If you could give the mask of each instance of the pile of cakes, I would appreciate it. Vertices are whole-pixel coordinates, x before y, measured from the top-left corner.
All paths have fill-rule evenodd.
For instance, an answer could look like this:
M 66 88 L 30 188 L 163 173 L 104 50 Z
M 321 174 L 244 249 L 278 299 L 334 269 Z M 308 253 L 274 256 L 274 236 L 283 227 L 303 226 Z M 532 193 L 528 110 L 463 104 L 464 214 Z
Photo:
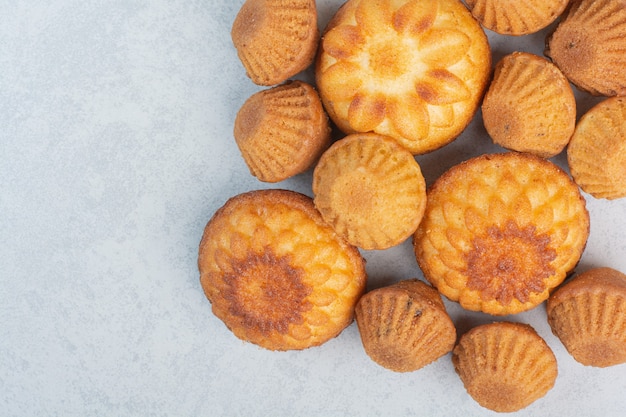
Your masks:
M 548 324 L 570 354 L 581 364 L 602 367 L 626 363 L 626 275 L 611 268 L 595 268 L 566 281 L 577 265 L 587 244 L 591 224 L 582 191 L 596 198 L 616 199 L 626 196 L 626 32 L 626 7 L 621 0 L 572 0 L 532 1 L 526 2 L 487 0 L 396 1 L 348 0 L 338 10 L 320 37 L 315 0 L 246 0 L 232 26 L 232 41 L 250 80 L 266 88 L 247 99 L 236 116 L 233 136 L 252 175 L 264 182 L 278 182 L 313 169 L 312 198 L 289 190 L 257 190 L 233 196 L 208 220 L 199 249 L 200 282 L 214 312 L 237 337 L 271 350 L 302 349 L 319 345 L 336 336 L 355 319 L 365 351 L 374 362 L 396 372 L 413 372 L 450 353 L 454 367 L 470 395 L 483 407 L 504 413 L 522 409 L 548 393 L 557 379 L 557 362 L 552 350 L 530 325 L 496 320 L 499 316 L 516 314 L 546 303 Z M 428 188 L 415 156 L 432 152 L 452 142 L 466 128 L 480 107 L 486 132 L 505 152 L 474 157 L 448 169 Z M 409 279 L 368 291 L 363 250 L 385 250 L 411 238 L 416 259 L 425 280 Z M 546 42 L 549 60 L 523 51 L 502 57 L 491 74 L 491 51 L 483 27 L 504 35 L 522 36 L 539 31 L 561 18 Z M 441 296 L 467 309 L 492 315 L 495 322 L 473 328 L 459 337 Z M 570 82 L 583 91 L 608 97 L 576 121 L 576 102 Z M 312 65 L 315 70 L 315 85 L 290 79 Z M 547 159 L 566 151 L 571 175 Z M 343 136 L 333 143 L 330 135 L 334 124 Z

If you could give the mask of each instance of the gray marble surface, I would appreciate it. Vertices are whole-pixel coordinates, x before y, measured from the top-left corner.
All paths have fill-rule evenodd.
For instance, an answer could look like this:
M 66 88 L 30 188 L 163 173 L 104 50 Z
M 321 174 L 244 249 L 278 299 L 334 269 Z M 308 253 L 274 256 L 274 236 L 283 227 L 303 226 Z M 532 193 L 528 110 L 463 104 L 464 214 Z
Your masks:
M 230 28 L 242 0 L 194 0 L 29 0 L 0 2 L 0 416 L 212 416 L 491 415 L 468 397 L 447 356 L 414 373 L 397 374 L 379 367 L 365 355 L 355 324 L 325 345 L 299 352 L 271 352 L 237 340 L 214 315 L 201 289 L 196 265 L 198 244 L 206 221 L 230 196 L 253 189 L 279 187 L 311 194 L 309 172 L 275 185 L 263 184 L 250 175 L 231 136 L 235 114 L 247 97 L 261 89 L 247 78 L 230 40 Z M 626 412 L 626 365 L 603 369 L 585 367 L 574 361 L 550 332 L 543 306 L 508 319 L 530 323 L 556 352 L 560 376 L 549 394 L 516 415 L 623 416 Z M 607 265 L 626 272 L 626 199 L 610 202 L 586 196 L 591 217 L 591 235 L 578 270 Z M 418 158 L 429 183 L 451 165 L 481 153 L 502 151 L 490 143 L 478 116 L 459 139 L 443 149 Z M 365 253 L 371 288 L 421 275 L 408 242 L 389 250 Z M 518 39 L 489 34 L 495 59 L 515 49 L 542 54 L 545 31 Z M 461 310 L 455 303 L 445 302 L 460 332 L 494 318 Z M 318 1 L 321 29 L 339 6 L 340 1 Z M 579 93 L 579 115 L 599 100 Z M 564 167 L 566 159 L 561 154 L 552 160 Z M 311 70 L 297 77 L 311 80 Z

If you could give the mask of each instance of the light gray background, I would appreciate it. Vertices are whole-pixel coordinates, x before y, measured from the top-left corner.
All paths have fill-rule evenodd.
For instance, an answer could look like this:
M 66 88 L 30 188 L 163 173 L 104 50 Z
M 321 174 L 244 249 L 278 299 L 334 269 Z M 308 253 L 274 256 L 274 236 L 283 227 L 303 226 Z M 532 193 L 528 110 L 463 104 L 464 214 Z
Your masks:
M 310 194 L 311 172 L 275 185 L 262 184 L 249 174 L 231 135 L 235 114 L 247 97 L 261 89 L 247 78 L 230 40 L 230 26 L 243 1 L 219 0 L 82 0 L 0 1 L 0 416 L 140 416 L 175 415 L 202 416 L 495 415 L 477 405 L 466 393 L 447 356 L 415 373 L 397 374 L 377 366 L 364 353 L 355 324 L 323 346 L 299 352 L 271 352 L 237 340 L 213 314 L 200 288 L 196 264 L 197 248 L 205 223 L 229 196 L 256 188 L 282 187 Z M 548 395 L 516 415 L 525 416 L 571 415 L 612 417 L 626 413 L 626 365 L 605 369 L 587 368 L 575 362 L 549 331 L 543 306 L 508 319 L 532 324 L 554 350 L 559 362 L 559 377 Z M 587 197 L 593 231 L 578 270 L 607 265 L 626 272 L 626 200 L 610 202 Z M 490 143 L 478 116 L 457 142 L 419 159 L 429 183 L 450 166 L 479 153 L 503 151 Z M 370 288 L 420 275 L 409 242 L 387 251 L 365 252 Z M 545 31 L 521 39 L 490 34 L 495 60 L 516 49 L 542 54 Z M 445 302 L 460 332 L 494 319 L 486 315 L 464 312 L 455 303 Z M 322 29 L 341 1 L 317 1 Z M 579 114 L 599 100 L 580 94 Z M 298 77 L 311 80 L 311 70 Z M 564 167 L 562 154 L 553 160 Z

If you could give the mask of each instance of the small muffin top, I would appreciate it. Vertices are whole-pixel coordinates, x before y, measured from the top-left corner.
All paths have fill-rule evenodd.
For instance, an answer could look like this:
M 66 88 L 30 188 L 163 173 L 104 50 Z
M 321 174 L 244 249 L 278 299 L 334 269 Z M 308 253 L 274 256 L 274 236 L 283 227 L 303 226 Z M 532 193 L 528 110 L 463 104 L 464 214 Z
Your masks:
M 247 74 L 253 82 L 259 85 L 270 86 L 279 84 L 310 66 L 314 59 L 319 41 L 319 31 L 317 25 L 317 10 L 315 0 L 246 0 L 235 18 L 231 31 L 232 40 Z
M 570 83 L 557 67 L 544 58 L 525 52 L 514 52 L 501 59 L 496 66 L 494 76 L 482 104 L 482 114 L 485 127 L 490 136 L 495 143 L 507 149 L 522 152 L 528 152 L 544 158 L 550 158 L 560 153 L 567 145 L 574 131 L 576 122 L 576 102 Z
M 626 97 L 612 97 L 601 102 L 593 107 L 582 116 L 577 125 L 567 150 L 567 159 L 571 173 L 576 183 L 586 192 L 597 198 L 614 199 L 626 197 Z
M 321 157 L 314 171 L 312 184 L 315 204 L 325 220 L 342 236 L 354 245 L 364 249 L 385 249 L 399 244 L 412 235 L 421 220 L 426 202 L 426 186 L 420 167 L 411 153 L 399 145 L 393 139 L 373 133 L 352 134 L 334 143 Z
M 259 190 L 240 194 L 230 199 L 216 212 L 207 225 L 200 243 L 198 261 L 201 284 L 214 312 L 237 337 L 271 350 L 303 349 L 321 344 L 338 335 L 353 319 L 354 306 L 365 289 L 366 281 L 364 261 L 358 250 L 336 235 L 320 216 L 309 197 L 289 190 Z

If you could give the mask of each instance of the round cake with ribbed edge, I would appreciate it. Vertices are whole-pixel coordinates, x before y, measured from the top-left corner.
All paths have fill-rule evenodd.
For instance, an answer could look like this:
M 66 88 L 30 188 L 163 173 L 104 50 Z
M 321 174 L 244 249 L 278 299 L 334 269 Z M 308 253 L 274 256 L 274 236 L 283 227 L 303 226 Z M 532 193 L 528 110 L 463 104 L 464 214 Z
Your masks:
M 531 309 L 547 299 L 551 290 L 561 283 L 578 262 L 586 245 L 590 223 L 585 201 L 576 185 L 564 171 L 550 161 L 528 154 L 508 152 L 499 154 L 488 154 L 473 158 L 451 168 L 435 181 L 428 191 L 425 214 L 414 236 L 414 248 L 417 261 L 425 276 L 442 294 L 454 301 L 458 301 L 463 308 L 498 315 L 514 314 Z
M 456 329 L 446 310 L 440 295 L 436 289 L 422 281 L 411 279 L 401 281 L 391 285 L 373 290 L 363 295 L 357 304 L 355 311 L 356 320 L 364 348 L 368 356 L 374 361 L 385 368 L 398 372 L 411 372 L 422 368 L 451 351 L 456 341 Z
M 568 80 L 556 66 L 544 58 L 525 52 L 515 52 L 504 57 L 497 63 L 493 79 L 483 100 L 482 107 L 483 122 L 488 133 L 495 143 L 509 150 L 531 153 L 544 158 L 550 158 L 558 154 L 567 146 L 574 131 L 576 122 L 576 103 L 574 94 Z
M 549 297 L 547 304 L 548 321 L 554 334 L 558 337 L 575 360 L 587 366 L 606 367 L 626 363 L 626 274 L 608 267 L 598 267 L 579 274 L 564 284 Z
M 510 322 L 495 322 L 475 327 L 462 335 L 453 351 L 452 362 L 469 395 L 484 408 L 499 412 L 512 412 L 521 410 L 546 395 L 554 386 L 558 372 L 556 357 L 548 345 L 530 325 Z
M 422 217 L 426 203 L 426 184 L 419 165 L 411 153 L 399 145 L 391 138 L 373 133 L 349 135 L 337 141 L 323 154 L 315 168 L 313 175 L 313 185 L 314 203 L 324 219 L 342 236 L 350 243 L 364 249 L 385 249 L 399 244 L 409 238 L 415 231 Z
M 392 137 L 414 154 L 421 154 L 435 150 L 454 140 L 470 122 L 478 107 L 490 75 L 491 55 L 487 38 L 481 26 L 459 0 L 403 0 L 399 1 L 347 0 L 330 21 L 323 34 L 316 65 L 316 79 L 321 98 L 330 117 L 342 131 L 348 134 L 359 132 L 374 132 Z
M 237 195 L 228 200 L 211 218 L 205 228 L 199 248 L 198 263 L 202 288 L 212 305 L 212 311 L 239 338 L 271 350 L 285 350 L 302 349 L 321 344 L 336 336 L 353 321 L 354 307 L 365 289 L 366 277 L 364 261 L 357 249 L 338 236 L 323 220 L 315 208 L 311 198 L 293 191 L 283 190 L 257 190 Z

